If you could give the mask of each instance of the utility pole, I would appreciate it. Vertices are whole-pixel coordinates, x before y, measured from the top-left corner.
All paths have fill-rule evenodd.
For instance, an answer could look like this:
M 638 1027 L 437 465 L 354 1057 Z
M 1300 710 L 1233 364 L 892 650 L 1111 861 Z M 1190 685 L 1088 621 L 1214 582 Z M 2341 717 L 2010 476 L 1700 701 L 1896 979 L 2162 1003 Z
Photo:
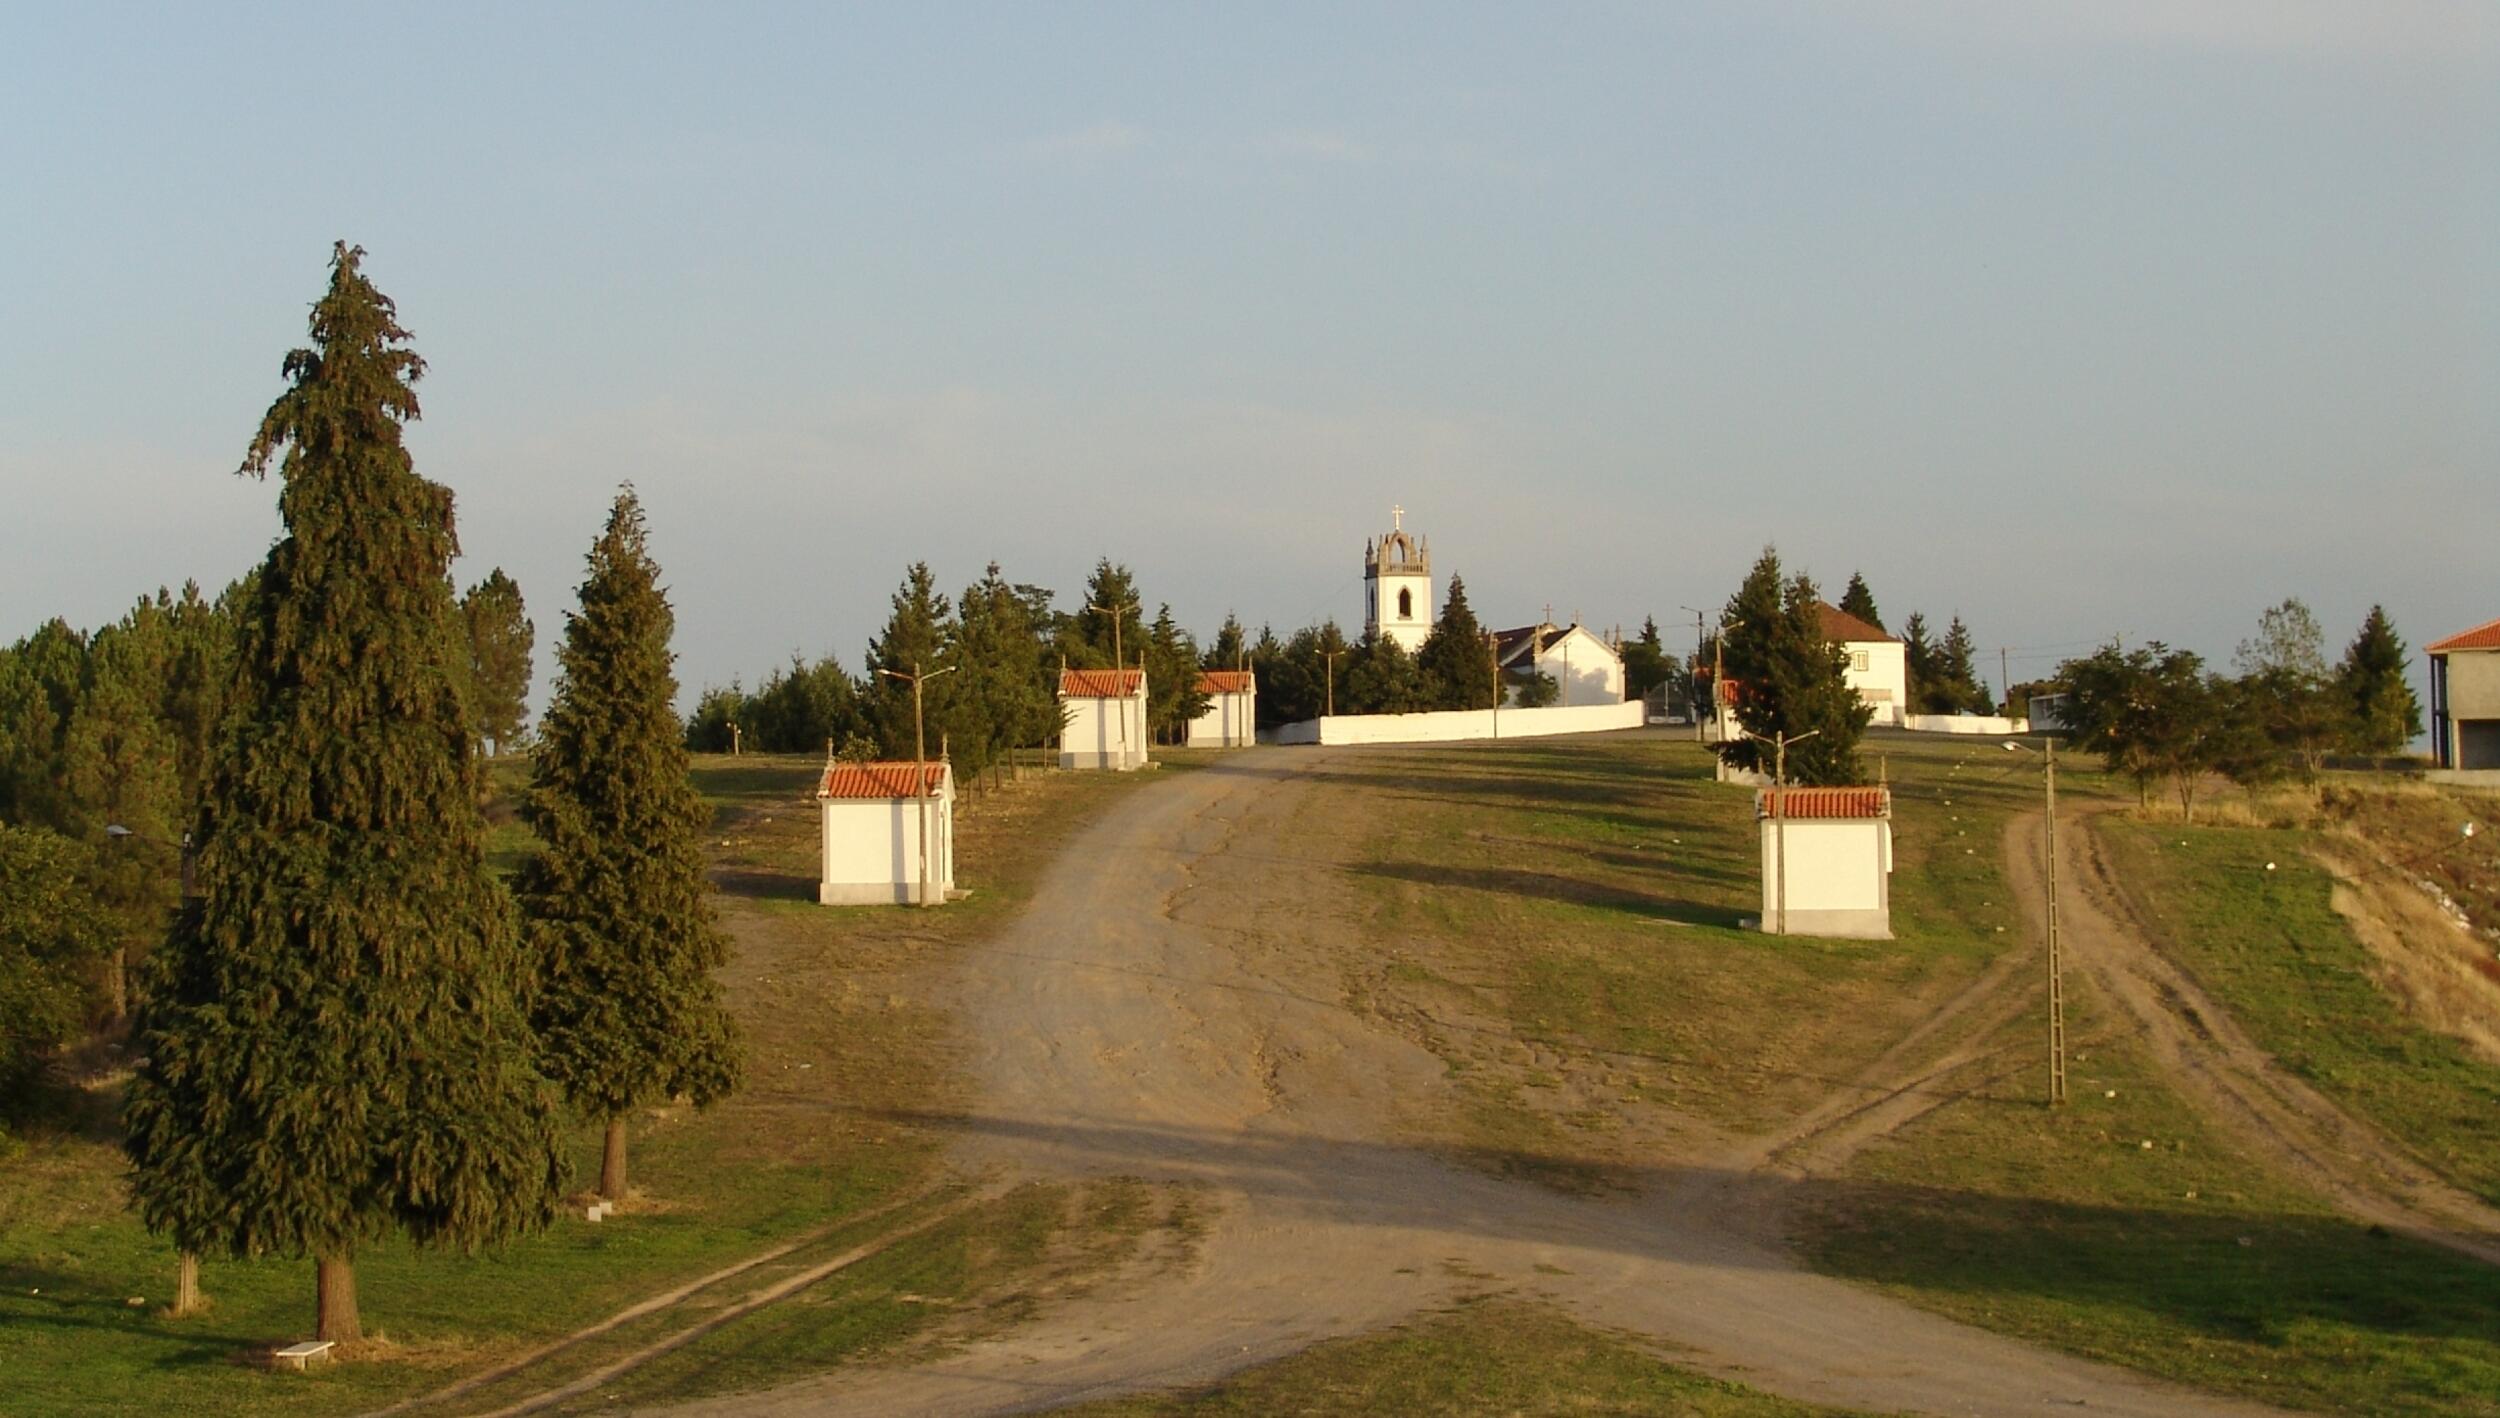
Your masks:
M 2056 797 L 2055 739 L 2044 738 L 2038 751 L 2043 759 L 2045 811 L 2042 868 L 2045 882 L 2046 914 L 2045 936 L 2047 979 L 2049 1048 L 2049 1101 L 2053 1107 L 2068 1103 L 2065 1023 L 2063 1013 L 2062 965 L 2056 839 Z M 2010 752 L 2029 748 L 2028 744 L 2008 739 L 2003 746 Z
M 1488 653 L 1488 669 L 1491 686 L 1492 738 L 1499 741 L 1499 709 L 1502 697 L 1498 665 L 1498 633 L 1487 630 L 1484 634 Z
M 1774 822 L 1774 854 L 1776 859 L 1775 900 L 1775 926 L 1772 933 L 1786 935 L 1785 778 L 1785 757 L 1789 745 L 1817 737 L 1819 730 L 1793 736 L 1784 733 L 1774 737 L 1741 730 L 1749 738 L 1775 745 L 1775 775 L 1772 799 L 1772 814 Z
M 1336 660 L 1350 653 L 1350 647 L 1331 652 L 1318 652 L 1326 665 L 1326 695 L 1324 715 L 1333 717 L 1333 668 Z
M 1678 608 L 1690 611 L 1695 615 L 1696 631 L 1696 651 L 1686 677 L 1688 696 L 1688 710 L 1693 715 L 1695 743 L 1704 742 L 1703 718 L 1697 696 L 1691 693 L 1693 683 L 1698 677 L 1698 661 L 1706 639 L 1704 628 L 1704 612 L 1686 605 Z M 1712 694 L 1715 702 L 1717 691 L 1714 677 Z
M 919 907 L 928 908 L 941 904 L 931 898 L 930 840 L 928 812 L 929 789 L 926 770 L 923 707 L 923 681 L 954 672 L 955 666 L 924 672 L 916 659 L 910 674 L 888 669 L 879 669 L 880 674 L 911 684 L 914 696 L 915 746 L 915 771 L 914 788 L 919 807 Z
M 2001 687 L 2005 708 L 2004 712 L 2010 717 L 2012 704 L 2012 683 L 2010 677 L 2008 648 L 2000 646 L 2000 669 Z
M 1113 620 L 1115 670 L 1124 673 L 1125 667 L 1122 634 L 1126 604 L 1107 606 L 1088 603 L 1086 609 L 1109 615 Z M 1122 697 L 1118 711 L 1123 761 L 1125 765 L 1129 746 L 1127 700 Z M 1141 721 L 1140 730 L 1142 735 L 1144 727 Z

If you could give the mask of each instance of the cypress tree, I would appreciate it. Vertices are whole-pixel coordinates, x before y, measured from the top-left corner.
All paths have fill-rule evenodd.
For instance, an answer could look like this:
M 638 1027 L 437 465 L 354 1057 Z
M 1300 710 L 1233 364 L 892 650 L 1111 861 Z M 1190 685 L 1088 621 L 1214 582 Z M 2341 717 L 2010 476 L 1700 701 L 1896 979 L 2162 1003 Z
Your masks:
M 1971 635 L 1957 613 L 1951 620 L 1937 656 L 1937 677 L 1931 696 L 1931 712 L 1984 711 L 1992 707 L 1989 691 L 1979 678 L 1976 650 Z
M 1854 571 L 1837 608 L 1880 629 L 1888 630 L 1882 619 L 1875 600 L 1861 573 Z
M 1229 611 L 1215 638 L 1203 656 L 1203 667 L 1210 670 L 1235 670 L 1249 668 L 1247 662 L 1249 649 L 1246 630 L 1234 614 Z
M 2343 700 L 2349 724 L 2349 742 L 2356 751 L 2371 754 L 2395 753 L 2424 731 L 2420 703 L 2406 677 L 2408 650 L 2381 606 L 2374 604 L 2335 672 L 2334 684 Z
M 1147 635 L 1144 656 L 1148 679 L 1148 722 L 1150 735 L 1170 744 L 1185 738 L 1187 725 L 1209 707 L 1212 698 L 1198 688 L 1199 653 L 1190 635 L 1179 627 L 1167 604 L 1161 604 Z
M 555 1097 L 532 1066 L 519 942 L 509 901 L 488 870 L 461 688 L 465 662 L 448 568 L 456 549 L 450 491 L 419 476 L 402 444 L 402 424 L 420 413 L 411 386 L 424 370 L 389 302 L 360 272 L 361 250 L 341 245 L 311 323 L 312 345 L 285 358 L 289 386 L 268 409 L 241 468 L 260 477 L 278 460 L 285 536 L 269 551 L 239 627 L 234 695 L 196 825 L 198 889 L 153 957 L 136 1027 L 140 1066 L 124 1106 L 133 1188 L 142 1219 L 186 1250 L 315 1257 L 320 1338 L 360 1338 L 352 1262 L 358 1248 L 397 1228 L 421 1243 L 474 1248 L 549 1220 L 563 1176 Z
M 567 615 L 555 694 L 544 715 L 523 815 L 543 844 L 515 879 L 537 981 L 530 1014 L 544 1070 L 576 1110 L 605 1124 L 599 1194 L 621 1200 L 627 1189 L 626 1116 L 636 1106 L 681 1095 L 705 1107 L 734 1088 L 740 1069 L 734 1031 L 712 972 L 727 960 L 730 944 L 712 917 L 699 837 L 710 815 L 693 787 L 674 709 L 673 615 L 648 552 L 644 514 L 630 487 L 620 493 L 590 554 L 578 612 Z
M 936 758 L 943 729 L 952 721 L 956 675 L 936 675 L 951 662 L 945 652 L 954 638 L 949 598 L 935 590 L 933 575 L 925 562 L 912 565 L 892 599 L 892 614 L 884 630 L 869 646 L 864 694 L 869 722 L 881 753 L 889 759 L 909 760 L 921 736 L 932 759 Z M 929 674 L 922 687 L 920 712 L 925 720 L 925 735 L 916 735 L 914 686 L 894 675 Z
M 1485 633 L 1468 602 L 1462 578 L 1453 573 L 1443 611 L 1414 658 L 1424 678 L 1426 700 L 1430 708 L 1454 710 L 1488 708 L 1493 704 L 1493 671 L 1485 640 Z
M 1070 665 L 1081 668 L 1137 667 L 1145 650 L 1147 638 L 1141 600 L 1129 569 L 1102 558 L 1088 581 L 1083 605 L 1068 616 L 1059 648 Z
M 1718 655 L 1726 681 L 1734 686 L 1739 722 L 1749 729 L 1757 727 L 1742 708 L 1746 700 L 1777 692 L 1773 679 L 1773 645 L 1782 612 L 1783 573 L 1775 548 L 1767 545 L 1721 614 Z M 1772 766 L 1773 750 L 1737 736 L 1717 748 L 1722 760 L 1735 768 L 1769 772 Z M 1713 695 L 1723 692 L 1714 684 Z
M 1918 713 L 1929 712 L 1926 699 L 1939 674 L 1938 649 L 1931 638 L 1923 613 L 1914 611 L 1905 623 L 1904 631 L 1906 691 L 1910 712 Z
M 960 682 L 950 688 L 955 708 L 948 727 L 956 745 L 956 762 L 969 775 L 1004 760 L 1011 749 L 1045 741 L 1053 728 L 1057 707 L 1055 697 L 1045 693 L 1041 644 L 1029 617 L 1028 603 L 992 561 L 981 580 L 966 588 L 959 601 L 949 651 Z

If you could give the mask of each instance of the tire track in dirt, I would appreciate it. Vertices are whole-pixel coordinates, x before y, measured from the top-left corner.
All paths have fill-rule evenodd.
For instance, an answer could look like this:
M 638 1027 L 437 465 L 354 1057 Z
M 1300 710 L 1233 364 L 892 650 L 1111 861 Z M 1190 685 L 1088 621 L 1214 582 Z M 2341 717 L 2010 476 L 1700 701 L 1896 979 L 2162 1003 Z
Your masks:
M 1400 1137 L 1405 1101 L 1437 1099 L 1449 1085 L 1439 1058 L 1344 1005 L 1312 962 L 1375 948 L 1332 912 L 1308 910 L 1307 872 L 1337 868 L 1271 848 L 1311 789 L 1306 773 L 1362 754 L 1343 750 L 1254 750 L 1141 790 L 1073 842 L 1017 925 L 967 959 L 960 1002 L 980 1102 L 954 1125 L 956 1166 L 988 1180 L 1125 1176 L 1195 1187 L 1212 1213 L 1195 1255 L 1182 1267 L 1116 1278 L 1012 1331 L 921 1363 L 860 1367 L 775 1390 L 693 1404 L 682 1412 L 753 1415 L 1019 1413 L 1116 1393 L 1206 1382 L 1328 1338 L 1371 1332 L 1465 1296 L 1500 1289 L 1551 1301 L 1583 1319 L 1673 1346 L 1679 1363 L 1807 1401 L 1884 1410 L 1968 1414 L 2248 1415 L 2276 1410 L 2203 1394 L 1986 1333 L 1801 1268 L 1756 1219 L 1778 1215 L 1795 1181 L 1740 1157 L 1658 1158 L 1635 1197 L 1574 1197 L 1453 1164 Z M 1880 1065 L 1761 1151 L 1763 1158 L 1879 1127 L 1887 1109 L 1923 1107 L 1950 1073 L 1985 1062 L 1950 1041 L 2021 1005 L 2018 965 L 1992 969 L 1889 1056 L 1905 1076 L 1887 1083 Z
M 2488 1263 L 2500 1264 L 2500 1212 L 2435 1175 L 2396 1143 L 2282 1068 L 2184 967 L 2158 948 L 2139 904 L 2113 871 L 2088 813 L 2063 817 L 2074 829 L 2060 835 L 2061 941 L 2072 962 L 2136 1021 L 2166 1076 L 2261 1158 L 2304 1181 L 2358 1219 Z M 2010 856 L 2036 864 L 2014 873 L 2013 888 L 2027 919 L 2038 919 L 2046 908 L 2036 849 Z

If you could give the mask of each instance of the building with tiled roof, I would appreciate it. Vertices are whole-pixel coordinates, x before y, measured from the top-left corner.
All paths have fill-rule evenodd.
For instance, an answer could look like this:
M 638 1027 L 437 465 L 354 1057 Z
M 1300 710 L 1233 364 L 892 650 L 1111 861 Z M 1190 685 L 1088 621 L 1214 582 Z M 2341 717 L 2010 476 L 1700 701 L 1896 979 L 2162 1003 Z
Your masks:
M 1892 868 L 1891 803 L 1888 786 L 1769 787 L 1756 794 L 1762 865 L 1762 930 L 1773 933 L 1889 940 L 1889 876 Z
M 2427 645 L 2430 668 L 2431 735 L 2435 760 L 2443 770 L 2500 773 L 2500 620 L 2493 620 Z
M 1256 741 L 1256 674 L 1248 670 L 1209 670 L 1200 672 L 1196 689 L 1208 698 L 1208 707 L 1189 723 L 1186 742 L 1189 747 L 1247 747 Z
M 828 905 L 943 903 L 954 884 L 953 817 L 955 794 L 950 764 L 943 762 L 838 762 L 827 764 L 819 785 L 821 863 L 819 900 Z
M 1505 681 L 1504 703 L 1515 699 L 1514 684 L 1534 671 L 1554 679 L 1559 693 L 1553 703 L 1558 707 L 1623 703 L 1625 681 L 1620 649 L 1576 623 L 1564 628 L 1549 622 L 1494 632 L 1494 656 Z
M 1105 769 L 1125 772 L 1144 766 L 1148 760 L 1146 675 L 1142 668 L 1108 669 L 1062 669 L 1058 693 L 1062 724 L 1059 763 L 1063 769 Z
M 1898 727 L 1909 709 L 1905 643 L 1882 628 L 1827 603 L 1818 602 L 1816 608 L 1824 637 L 1838 645 L 1847 658 L 1843 679 L 1873 711 L 1873 723 Z

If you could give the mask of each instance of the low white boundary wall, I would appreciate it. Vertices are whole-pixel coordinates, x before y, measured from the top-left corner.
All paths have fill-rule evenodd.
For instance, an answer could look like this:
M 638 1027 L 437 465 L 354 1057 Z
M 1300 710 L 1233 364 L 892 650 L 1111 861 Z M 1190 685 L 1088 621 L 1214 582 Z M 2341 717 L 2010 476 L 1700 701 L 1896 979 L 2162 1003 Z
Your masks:
M 1275 744 L 1363 745 L 1523 738 L 1640 728 L 1644 724 L 1644 705 L 1635 700 L 1614 704 L 1522 709 L 1443 711 L 1401 714 L 1330 716 L 1283 725 L 1274 732 Z
M 2029 719 L 1992 716 L 1934 715 L 1907 715 L 1902 718 L 1902 727 L 1919 732 L 1977 735 L 2004 735 L 2029 733 Z

